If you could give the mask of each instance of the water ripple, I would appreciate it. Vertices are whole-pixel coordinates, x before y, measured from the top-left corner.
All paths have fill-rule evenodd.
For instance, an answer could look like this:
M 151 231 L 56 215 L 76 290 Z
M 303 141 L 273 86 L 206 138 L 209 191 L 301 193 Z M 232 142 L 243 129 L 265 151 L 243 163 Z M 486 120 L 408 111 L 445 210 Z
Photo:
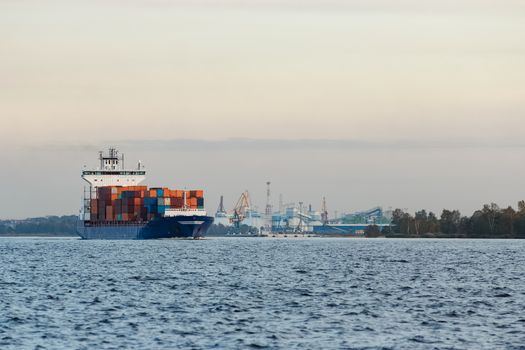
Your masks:
M 213 239 L 198 241 L 171 241 L 113 242 L 31 238 L 0 238 L 0 349 L 14 349 L 332 349 L 525 349 L 525 321 L 522 310 L 525 300 L 525 242 L 498 240 L 398 240 L 292 239 L 288 240 L 242 239 Z

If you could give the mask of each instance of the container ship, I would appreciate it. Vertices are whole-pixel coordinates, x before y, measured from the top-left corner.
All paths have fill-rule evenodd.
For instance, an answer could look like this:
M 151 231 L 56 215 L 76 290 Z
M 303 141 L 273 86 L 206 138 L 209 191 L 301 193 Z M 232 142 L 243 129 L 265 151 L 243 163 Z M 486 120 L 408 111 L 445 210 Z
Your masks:
M 100 167 L 95 170 L 83 170 L 81 178 L 89 184 L 85 191 L 77 231 L 82 239 L 152 239 L 175 238 L 192 238 L 197 239 L 203 237 L 213 222 L 213 217 L 208 216 L 204 208 L 204 195 L 202 190 L 177 190 L 166 188 L 150 188 L 138 185 L 146 179 L 146 172 L 140 162 L 135 169 L 124 169 L 124 155 L 119 153 L 116 149 L 110 148 L 108 154 L 99 153 Z

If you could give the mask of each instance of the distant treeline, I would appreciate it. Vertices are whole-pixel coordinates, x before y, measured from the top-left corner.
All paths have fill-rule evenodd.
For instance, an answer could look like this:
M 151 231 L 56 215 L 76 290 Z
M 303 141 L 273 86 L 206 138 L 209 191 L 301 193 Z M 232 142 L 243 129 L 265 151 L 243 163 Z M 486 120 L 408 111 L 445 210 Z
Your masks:
M 61 234 L 76 235 L 76 226 L 78 217 L 74 215 L 70 215 L 68 216 L 52 216 L 36 218 L 32 218 L 23 220 L 18 220 L 0 221 L 0 234 L 8 235 L 9 234 L 54 234 L 58 235 Z
M 464 216 L 457 210 L 443 210 L 439 217 L 434 213 L 423 210 L 417 212 L 413 215 L 397 208 L 393 213 L 390 226 L 385 226 L 381 232 L 378 226 L 372 225 L 367 228 L 365 235 L 369 237 L 379 236 L 394 237 L 432 237 L 455 238 L 520 238 L 525 239 L 525 201 L 520 201 L 516 210 L 511 207 L 502 209 L 495 203 L 485 205 L 470 217 Z M 78 217 L 74 215 L 66 216 L 52 216 L 19 220 L 0 220 L 0 235 L 19 234 L 37 234 L 76 235 L 76 228 Z M 236 228 L 219 225 L 212 225 L 207 235 L 212 236 L 220 236 L 230 234 L 258 234 L 258 229 L 246 225 Z
M 365 231 L 367 236 L 376 236 L 383 235 L 389 237 L 432 237 L 465 238 L 525 238 L 525 201 L 520 201 L 516 210 L 511 207 L 502 209 L 495 203 L 484 205 L 482 209 L 478 210 L 470 217 L 464 216 L 457 210 L 443 210 L 439 218 L 434 213 L 421 210 L 412 215 L 397 208 L 393 213 L 391 225 L 381 232 L 377 226 L 372 225 Z

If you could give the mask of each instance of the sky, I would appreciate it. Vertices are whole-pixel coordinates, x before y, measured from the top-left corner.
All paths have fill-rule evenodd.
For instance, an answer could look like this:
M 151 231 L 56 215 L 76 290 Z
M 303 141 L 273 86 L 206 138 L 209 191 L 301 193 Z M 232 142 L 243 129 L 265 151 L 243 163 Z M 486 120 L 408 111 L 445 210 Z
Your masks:
M 416 210 L 423 208 L 440 213 L 443 208 L 458 209 L 467 215 L 489 201 L 508 207 L 525 198 L 525 141 L 522 136 L 525 129 L 525 2 L 516 0 L 330 0 L 268 0 L 264 1 L 216 0 L 93 0 L 87 1 L 1 0 L 0 5 L 0 182 L 4 184 L 0 198 L 0 219 L 77 213 L 84 184 L 79 177 L 83 166 L 96 167 L 97 152 L 110 146 L 119 148 L 129 162 L 141 160 L 148 168 L 147 185 L 205 189 L 208 211 L 215 212 L 220 194 L 225 196 L 226 207 L 230 210 L 243 190 L 250 190 L 255 206 L 265 208 L 265 181 L 271 181 L 274 206 L 280 193 L 286 202 L 304 202 L 318 208 L 326 196 L 330 215 L 378 206 Z

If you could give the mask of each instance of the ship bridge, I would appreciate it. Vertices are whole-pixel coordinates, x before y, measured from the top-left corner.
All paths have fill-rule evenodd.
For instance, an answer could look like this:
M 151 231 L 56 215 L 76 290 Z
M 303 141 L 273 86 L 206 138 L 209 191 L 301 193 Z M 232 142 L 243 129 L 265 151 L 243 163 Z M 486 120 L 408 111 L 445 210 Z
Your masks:
M 92 190 L 96 189 L 97 187 L 110 186 L 136 186 L 146 179 L 146 173 L 140 161 L 139 161 L 136 169 L 125 169 L 124 162 L 124 155 L 119 153 L 118 149 L 112 148 L 111 147 L 106 155 L 103 151 L 99 152 L 99 158 L 100 164 L 98 168 L 94 170 L 86 170 L 82 171 L 82 179 L 89 183 Z

